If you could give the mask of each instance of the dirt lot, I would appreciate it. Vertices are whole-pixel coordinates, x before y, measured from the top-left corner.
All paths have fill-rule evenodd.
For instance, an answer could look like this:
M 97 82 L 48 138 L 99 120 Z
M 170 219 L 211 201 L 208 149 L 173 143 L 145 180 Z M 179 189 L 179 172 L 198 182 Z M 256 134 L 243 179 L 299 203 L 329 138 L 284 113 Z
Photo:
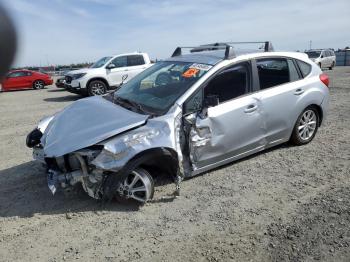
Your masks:
M 180 197 L 174 199 L 171 195 L 175 185 L 167 183 L 157 187 L 154 201 L 139 208 L 115 203 L 102 206 L 81 192 L 60 193 L 53 197 L 47 188 L 44 170 L 39 164 L 32 162 L 31 151 L 25 147 L 25 136 L 43 116 L 51 115 L 80 97 L 52 87 L 39 91 L 34 90 L 4 93 L 0 95 L 0 261 L 60 261 L 64 260 L 103 261 L 231 261 L 350 261 L 350 67 L 339 67 L 327 72 L 331 77 L 331 103 L 329 116 L 312 143 L 302 147 L 284 145 L 183 182 Z

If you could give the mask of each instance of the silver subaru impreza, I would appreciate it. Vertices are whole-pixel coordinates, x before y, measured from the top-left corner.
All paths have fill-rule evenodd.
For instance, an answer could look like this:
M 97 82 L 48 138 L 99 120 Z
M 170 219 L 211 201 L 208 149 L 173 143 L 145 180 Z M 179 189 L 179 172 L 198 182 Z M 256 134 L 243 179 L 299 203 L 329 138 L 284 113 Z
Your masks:
M 100 96 L 79 100 L 53 116 L 43 119 L 27 138 L 27 146 L 33 148 L 33 157 L 47 165 L 48 185 L 54 195 L 58 188 L 67 188 L 80 183 L 88 195 L 96 199 L 110 199 L 116 196 L 143 202 L 152 199 L 154 191 L 154 177 L 166 174 L 175 180 L 178 189 L 182 180 L 282 143 L 290 141 L 296 145 L 308 144 L 314 137 L 319 127 L 326 117 L 329 99 L 328 76 L 303 53 L 283 52 L 274 52 L 270 42 L 265 42 L 261 51 L 238 51 L 232 46 L 239 43 L 219 43 L 190 48 L 184 55 L 184 48 L 177 48 L 170 58 L 155 64 L 123 85 L 115 92 Z

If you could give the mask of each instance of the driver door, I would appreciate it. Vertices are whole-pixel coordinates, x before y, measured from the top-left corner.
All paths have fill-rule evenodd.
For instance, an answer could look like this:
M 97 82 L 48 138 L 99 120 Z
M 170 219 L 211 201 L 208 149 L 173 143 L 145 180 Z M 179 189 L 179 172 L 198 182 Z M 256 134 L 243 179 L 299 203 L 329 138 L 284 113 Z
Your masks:
M 264 137 L 265 137 L 263 116 L 260 112 L 261 108 L 261 101 L 252 94 L 252 86 L 251 67 L 250 63 L 245 62 L 226 69 L 215 76 L 204 88 L 203 96 L 204 98 L 204 110 L 193 119 L 193 113 L 184 117 L 185 123 L 192 123 L 188 135 L 190 159 L 194 169 L 209 169 L 221 165 L 263 149 L 266 143 Z M 191 101 L 201 96 L 195 95 L 185 103 L 185 108 L 190 105 L 199 103 Z
M 119 56 L 112 60 L 110 64 L 108 65 L 107 66 L 106 71 L 107 69 L 107 74 L 108 82 L 109 82 L 111 86 L 118 86 L 122 83 L 122 79 L 123 75 L 127 75 L 128 73 L 127 60 L 127 56 Z M 112 64 L 115 66 L 112 68 L 108 68 Z

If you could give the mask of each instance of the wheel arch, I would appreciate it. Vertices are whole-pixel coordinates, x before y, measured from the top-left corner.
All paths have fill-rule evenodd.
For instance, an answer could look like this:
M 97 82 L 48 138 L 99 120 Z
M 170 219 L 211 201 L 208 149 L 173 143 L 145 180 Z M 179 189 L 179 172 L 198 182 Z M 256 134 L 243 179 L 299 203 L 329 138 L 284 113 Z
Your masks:
M 153 148 L 147 149 L 141 152 L 140 152 L 130 159 L 126 165 L 127 166 L 131 165 L 133 168 L 140 167 L 144 168 L 149 171 L 152 176 L 154 176 L 151 171 L 154 169 L 159 169 L 168 175 L 175 177 L 178 171 L 179 166 L 178 163 L 178 156 L 176 151 L 170 148 L 164 147 Z
M 104 78 L 102 77 L 94 77 L 90 79 L 89 79 L 86 85 L 86 88 L 89 88 L 90 83 L 93 81 L 97 80 L 101 81 L 105 83 L 107 89 L 109 90 L 110 88 L 108 81 Z
M 166 172 L 168 177 L 175 177 L 178 171 L 179 166 L 178 163 L 178 156 L 175 150 L 165 147 L 160 147 L 154 148 L 147 149 L 137 154 L 130 159 L 128 161 L 121 170 L 116 173 L 109 175 L 106 179 L 103 186 L 103 197 L 105 200 L 109 200 L 113 198 L 115 192 L 114 190 L 120 181 L 123 181 L 127 176 L 133 170 L 138 167 L 143 168 L 154 178 L 155 176 L 154 171 L 152 174 L 153 168 L 158 169 Z

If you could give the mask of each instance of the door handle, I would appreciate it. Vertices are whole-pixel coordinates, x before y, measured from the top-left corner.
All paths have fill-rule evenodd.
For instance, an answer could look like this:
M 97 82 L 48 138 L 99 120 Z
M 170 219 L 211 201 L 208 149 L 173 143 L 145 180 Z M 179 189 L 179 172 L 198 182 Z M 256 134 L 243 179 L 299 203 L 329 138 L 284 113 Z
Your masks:
M 304 93 L 304 90 L 300 88 L 296 89 L 296 91 L 294 93 L 294 95 L 300 95 Z
M 258 107 L 256 104 L 252 104 L 248 105 L 244 111 L 246 113 L 250 113 L 256 111 Z

